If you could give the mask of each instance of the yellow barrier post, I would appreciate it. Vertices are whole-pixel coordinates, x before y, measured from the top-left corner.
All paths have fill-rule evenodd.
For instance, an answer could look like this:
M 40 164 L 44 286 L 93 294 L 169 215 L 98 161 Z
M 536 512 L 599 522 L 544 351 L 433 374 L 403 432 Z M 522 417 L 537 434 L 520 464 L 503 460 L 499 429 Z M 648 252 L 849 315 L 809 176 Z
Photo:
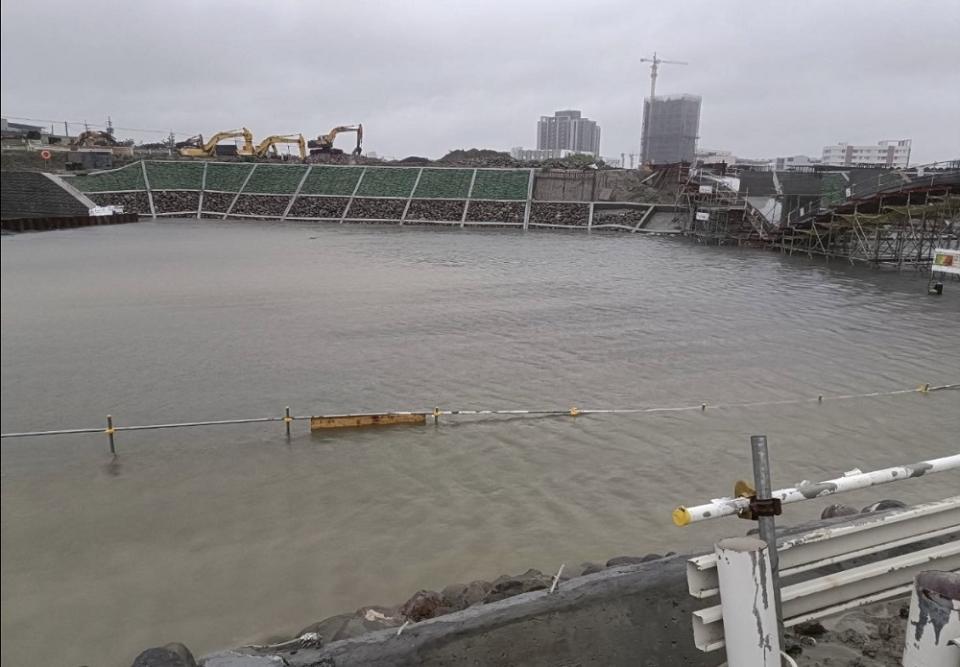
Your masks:
M 291 425 L 292 419 L 290 414 L 290 410 L 289 406 L 286 406 L 285 409 L 284 419 L 286 432 L 286 438 L 289 440 L 291 436 Z

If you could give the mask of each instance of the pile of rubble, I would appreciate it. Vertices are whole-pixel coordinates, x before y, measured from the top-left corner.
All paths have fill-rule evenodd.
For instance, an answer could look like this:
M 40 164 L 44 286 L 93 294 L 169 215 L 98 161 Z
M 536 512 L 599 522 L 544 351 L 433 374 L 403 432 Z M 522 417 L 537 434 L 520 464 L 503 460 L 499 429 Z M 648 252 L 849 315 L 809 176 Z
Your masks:
M 406 206 L 406 199 L 388 199 L 354 198 L 347 213 L 347 219 L 373 219 L 400 220 Z
M 465 200 L 438 200 L 421 199 L 412 200 L 404 221 L 448 221 L 459 222 L 462 218 L 464 207 L 466 203 Z
M 151 212 L 148 198 L 146 192 L 135 192 L 95 193 L 89 193 L 87 196 L 99 206 L 122 206 L 125 213 L 135 213 L 143 215 L 150 215 Z
M 466 220 L 476 222 L 522 223 L 524 218 L 526 206 L 525 202 L 471 201 L 468 208 Z
M 236 194 L 225 192 L 208 192 L 204 192 L 203 203 L 203 211 L 224 213 L 228 210 Z
M 232 215 L 248 215 L 270 217 L 282 217 L 290 200 L 289 196 L 263 195 L 241 195 L 238 199 L 231 212 Z
M 300 196 L 294 202 L 288 215 L 292 217 L 313 218 L 341 218 L 350 198 L 341 197 Z
M 564 203 L 533 202 L 530 217 L 530 223 L 541 224 L 561 225 L 574 227 L 587 225 L 589 220 L 589 205 L 584 204 Z
M 157 214 L 178 213 L 195 213 L 198 209 L 200 197 L 200 193 L 196 191 L 170 191 L 156 190 L 152 192 L 154 207 Z
M 643 220 L 649 209 L 627 208 L 608 209 L 595 207 L 594 212 L 593 225 L 616 224 L 630 226 L 634 226 Z

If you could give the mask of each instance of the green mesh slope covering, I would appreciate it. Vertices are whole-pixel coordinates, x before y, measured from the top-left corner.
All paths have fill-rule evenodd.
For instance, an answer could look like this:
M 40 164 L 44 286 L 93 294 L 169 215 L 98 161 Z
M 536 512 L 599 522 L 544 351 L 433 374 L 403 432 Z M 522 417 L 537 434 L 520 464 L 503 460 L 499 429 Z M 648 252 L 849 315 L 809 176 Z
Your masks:
M 522 170 L 478 170 L 472 193 L 471 199 L 525 200 L 527 198 L 529 179 L 530 175 L 528 171 Z
M 408 168 L 368 167 L 365 172 L 358 191 L 357 196 L 380 197 L 407 197 L 411 194 L 419 169 Z
M 244 189 L 245 193 L 291 194 L 295 191 L 308 167 L 304 165 L 281 165 L 259 164 L 252 174 Z
M 303 185 L 301 190 L 301 194 L 330 195 L 347 196 L 352 195 L 363 169 L 358 167 L 318 166 L 314 166 Z
M 115 170 L 95 173 L 84 176 L 78 176 L 69 182 L 82 192 L 126 191 L 131 190 L 146 190 L 140 161 Z
M 473 173 L 471 169 L 424 169 L 414 196 L 420 198 L 437 198 L 460 199 L 467 198 Z
M 237 192 L 243 184 L 246 178 L 253 166 L 252 164 L 214 163 L 210 162 L 207 166 L 206 190 L 233 192 Z
M 197 190 L 202 189 L 204 164 L 195 162 L 173 162 L 145 161 L 147 174 L 151 190 Z

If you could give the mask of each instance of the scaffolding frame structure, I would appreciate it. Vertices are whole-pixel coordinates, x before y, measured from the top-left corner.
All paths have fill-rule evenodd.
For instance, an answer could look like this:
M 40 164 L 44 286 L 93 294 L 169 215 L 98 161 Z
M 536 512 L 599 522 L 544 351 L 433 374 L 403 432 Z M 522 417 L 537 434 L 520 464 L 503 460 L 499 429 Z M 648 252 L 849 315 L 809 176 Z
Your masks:
M 726 187 L 703 171 L 690 171 L 689 177 L 678 185 L 677 203 L 688 211 L 683 233 L 702 244 L 765 247 L 790 255 L 800 254 L 875 266 L 929 271 L 935 248 L 960 249 L 960 160 L 947 163 L 891 172 L 880 175 L 876 182 L 838 192 L 825 192 L 820 202 L 787 212 L 782 222 L 772 221 L 752 204 L 747 195 Z M 786 196 L 780 196 L 777 201 L 785 205 Z

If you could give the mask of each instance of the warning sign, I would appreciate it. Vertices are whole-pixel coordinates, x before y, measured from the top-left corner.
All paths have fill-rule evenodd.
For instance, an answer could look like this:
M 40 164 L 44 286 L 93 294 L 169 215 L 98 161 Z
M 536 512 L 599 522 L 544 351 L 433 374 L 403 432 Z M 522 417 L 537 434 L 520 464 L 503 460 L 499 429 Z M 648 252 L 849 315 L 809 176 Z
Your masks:
M 949 274 L 960 275 L 960 250 L 940 249 L 935 249 L 933 263 L 931 267 L 933 271 Z

